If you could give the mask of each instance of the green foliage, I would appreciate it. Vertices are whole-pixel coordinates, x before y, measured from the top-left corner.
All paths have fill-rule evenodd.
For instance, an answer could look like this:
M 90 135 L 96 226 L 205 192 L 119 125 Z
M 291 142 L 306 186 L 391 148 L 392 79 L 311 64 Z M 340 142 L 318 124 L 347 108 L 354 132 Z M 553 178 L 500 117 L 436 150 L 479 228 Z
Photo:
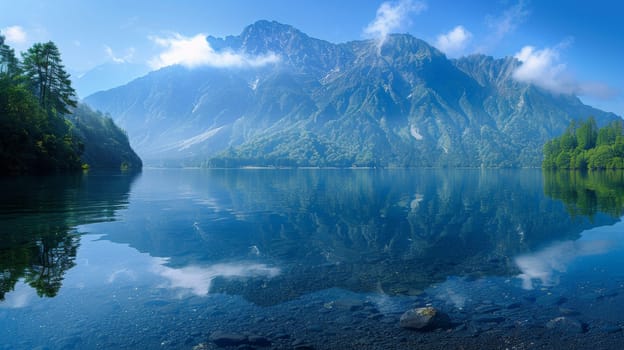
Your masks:
M 4 43 L 5 38 L 0 34 L 0 74 L 9 78 L 13 79 L 19 76 L 20 72 L 19 63 L 16 57 L 13 49 L 8 46 Z
M 80 107 L 75 110 L 78 115 L 73 120 L 87 120 L 83 123 L 72 123 L 68 115 L 77 105 L 74 90 L 61 62 L 60 52 L 53 42 L 34 44 L 23 56 L 23 61 L 19 62 L 11 48 L 4 44 L 4 37 L 0 36 L 0 174 L 45 173 L 60 171 L 78 171 L 84 168 L 82 154 L 96 166 L 107 167 L 113 163 L 118 170 L 125 161 L 127 168 L 141 168 L 141 162 L 130 148 L 126 134 L 115 126 L 111 119 L 86 111 L 86 107 Z M 83 116 L 89 113 L 95 115 L 89 117 Z M 105 160 L 105 153 L 109 158 Z
M 14 84 L 12 80 L 6 76 L 0 76 L 0 173 L 12 173 L 43 172 L 78 169 L 81 164 L 79 156 L 80 145 L 70 134 L 71 126 L 66 119 L 55 114 L 48 115 L 37 102 L 34 96 L 22 86 Z
M 141 168 L 142 164 L 141 160 L 131 148 L 126 133 L 116 125 L 110 117 L 94 111 L 84 104 L 79 104 L 73 111 L 72 115 L 66 117 L 73 123 L 73 135 L 83 140 L 89 140 L 84 145 L 84 150 L 82 154 L 82 161 L 90 167 L 95 168 L 121 169 L 125 170 Z
M 53 43 L 37 44 L 26 54 L 21 68 L 12 50 L 5 45 L 2 38 L 0 42 L 0 102 L 0 173 L 11 173 L 44 172 L 79 169 L 81 165 L 80 157 L 81 143 L 72 136 L 70 123 L 62 115 L 72 103 L 73 90 L 70 85 L 68 75 L 63 70 L 58 51 Z M 40 85 L 32 85 L 36 80 Z M 44 53 L 47 59 L 43 58 Z
M 71 85 L 70 76 L 64 69 L 61 59 L 59 50 L 53 42 L 48 42 L 44 44 L 40 43 L 34 44 L 27 52 L 23 54 L 22 68 L 28 85 L 32 92 L 39 100 L 40 105 L 48 112 L 55 112 L 61 114 L 69 114 L 69 107 L 76 107 L 75 92 Z
M 602 128 L 598 129 L 595 120 L 590 117 L 587 121 L 580 123 L 572 122 L 564 134 L 559 137 L 545 143 L 543 148 L 544 156 L 542 167 L 546 169 L 576 169 L 580 170 L 595 169 L 624 169 L 624 129 L 622 120 L 615 121 Z

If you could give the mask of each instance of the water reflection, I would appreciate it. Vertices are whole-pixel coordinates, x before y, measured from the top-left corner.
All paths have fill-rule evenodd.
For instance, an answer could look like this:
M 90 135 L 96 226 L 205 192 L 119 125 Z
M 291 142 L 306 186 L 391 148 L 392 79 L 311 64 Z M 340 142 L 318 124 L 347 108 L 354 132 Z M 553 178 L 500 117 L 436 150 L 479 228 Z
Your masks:
M 129 202 L 129 191 L 137 175 L 96 176 L 37 179 L 3 180 L 2 222 L 0 248 L 0 298 L 13 289 L 21 279 L 41 296 L 55 296 L 67 270 L 73 268 L 80 242 L 75 226 L 84 223 L 84 232 L 101 234 L 102 239 L 125 244 L 154 258 L 149 270 L 165 280 L 161 286 L 197 296 L 215 292 L 239 294 L 259 305 L 272 305 L 316 291 L 337 287 L 357 292 L 373 292 L 388 295 L 414 295 L 453 276 L 466 276 L 474 279 L 484 276 L 520 276 L 526 288 L 555 283 L 567 264 L 580 256 L 599 254 L 609 248 L 607 243 L 578 241 L 585 229 L 616 223 L 623 208 L 622 174 L 543 174 L 539 171 L 417 170 L 356 171 L 350 170 L 152 170 L 133 186 L 133 201 Z M 143 275 L 122 263 L 104 277 L 110 284 L 122 279 L 141 280 Z M 461 297 L 450 292 L 448 297 L 461 304 Z M 123 208 L 123 220 L 114 221 Z M 13 304 L 20 305 L 16 289 Z
M 25 304 L 29 294 L 18 281 L 23 280 L 25 284 L 33 288 L 40 297 L 53 297 L 59 292 L 66 272 L 76 265 L 75 258 L 81 240 L 74 230 L 75 225 L 100 221 L 114 220 L 116 210 L 126 207 L 130 186 L 138 174 L 94 174 L 96 175 L 5 178 L 0 179 L 0 190 L 3 194 L 0 205 L 0 301 L 5 299 L 8 292 L 16 290 L 7 300 L 7 304 L 13 307 L 21 307 Z
M 279 275 L 279 269 L 274 267 L 269 267 L 265 264 L 249 263 L 225 263 L 202 267 L 203 266 L 188 266 L 180 268 L 172 268 L 167 266 L 169 259 L 162 258 L 155 259 L 152 271 L 156 274 L 165 278 L 167 282 L 163 287 L 176 290 L 188 291 L 197 296 L 206 296 L 210 292 L 212 283 L 216 278 L 229 279 L 254 278 L 260 277 L 265 278 L 271 278 Z
M 518 276 L 522 281 L 522 288 L 530 290 L 539 285 L 548 287 L 558 284 L 560 274 L 566 272 L 568 266 L 577 258 L 584 256 L 603 254 L 609 251 L 616 243 L 608 241 L 567 241 L 554 244 L 547 247 L 534 253 L 519 256 L 515 258 L 515 262 L 521 272 Z
M 234 279 L 214 279 L 209 286 L 216 291 L 239 294 L 259 305 L 276 304 L 314 291 L 337 287 L 357 292 L 377 292 L 391 295 L 416 293 L 451 276 L 514 276 L 520 272 L 513 257 L 535 251 L 554 241 L 576 240 L 585 229 L 615 222 L 615 218 L 599 213 L 590 218 L 569 215 L 561 202 L 545 196 L 541 171 L 417 170 L 412 171 L 294 170 L 213 170 L 209 171 L 159 171 L 150 173 L 135 190 L 140 201 L 134 203 L 124 221 L 115 224 L 104 231 L 106 239 L 129 244 L 137 250 L 159 257 L 169 257 L 167 265 L 178 270 L 190 266 L 212 266 L 245 259 L 253 263 L 280 267 L 280 274 L 263 283 L 263 287 Z
M 587 217 L 594 221 L 601 215 L 609 215 L 618 221 L 624 212 L 624 171 L 616 171 L 582 172 L 574 171 L 544 171 L 544 191 L 546 195 L 563 202 L 569 214 L 574 218 Z M 523 288 L 529 290 L 539 285 L 547 287 L 558 284 L 560 275 L 566 271 L 568 266 L 580 257 L 603 254 L 616 247 L 616 242 L 611 240 L 584 240 L 580 239 L 554 243 L 544 248 L 528 254 L 521 255 L 515 258 L 515 264 L 521 270 L 518 276 L 522 281 Z
M 546 195 L 564 202 L 569 213 L 574 216 L 584 216 L 593 217 L 599 213 L 605 213 L 619 219 L 624 213 L 624 171 L 619 170 L 584 172 L 574 171 L 544 171 L 544 190 Z

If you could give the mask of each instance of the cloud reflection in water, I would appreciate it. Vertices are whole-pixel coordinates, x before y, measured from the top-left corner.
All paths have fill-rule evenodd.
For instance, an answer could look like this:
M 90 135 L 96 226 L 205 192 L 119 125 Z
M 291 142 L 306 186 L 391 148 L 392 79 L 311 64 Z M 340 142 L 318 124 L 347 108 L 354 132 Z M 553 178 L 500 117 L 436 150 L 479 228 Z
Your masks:
M 602 254 L 608 252 L 613 245 L 613 242 L 602 240 L 593 240 L 589 241 L 567 241 L 554 244 L 537 252 L 516 257 L 515 262 L 521 272 L 517 277 L 522 279 L 522 287 L 528 290 L 533 289 L 536 280 L 545 286 L 552 286 L 558 283 L 559 278 L 559 274 L 565 272 L 570 264 L 578 257 Z
M 15 286 L 14 290 L 9 293 L 5 294 L 5 300 L 0 303 L 0 308 L 8 308 L 12 309 L 28 307 L 32 300 L 37 299 L 37 295 L 34 289 L 29 286 L 23 281 L 19 281 Z
M 210 291 L 211 285 L 213 280 L 218 277 L 227 278 L 248 278 L 259 277 L 272 278 L 276 276 L 280 273 L 279 269 L 274 267 L 269 267 L 265 264 L 253 263 L 222 263 L 209 266 L 189 266 L 181 268 L 172 268 L 165 265 L 169 260 L 164 258 L 159 258 L 153 267 L 153 271 L 167 280 L 166 287 L 172 289 L 182 289 L 199 296 L 206 296 Z

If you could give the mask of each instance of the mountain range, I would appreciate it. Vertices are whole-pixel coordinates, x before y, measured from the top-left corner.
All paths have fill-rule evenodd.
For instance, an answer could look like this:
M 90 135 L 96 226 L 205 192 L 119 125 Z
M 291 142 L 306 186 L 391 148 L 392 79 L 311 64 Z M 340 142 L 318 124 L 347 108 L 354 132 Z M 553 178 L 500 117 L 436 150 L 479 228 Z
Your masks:
M 382 42 L 372 39 L 336 44 L 310 37 L 292 26 L 268 21 L 258 21 L 244 29 L 240 35 L 221 38 L 207 37 L 207 41 L 216 52 L 233 52 L 253 57 L 257 55 L 275 55 L 279 60 L 264 65 L 229 68 L 204 66 L 190 69 L 180 65 L 169 66 L 150 73 L 123 86 L 89 95 L 84 101 L 95 108 L 110 114 L 127 132 L 134 148 L 147 164 L 225 167 L 252 166 L 326 166 L 439 167 L 454 166 L 481 167 L 540 167 L 543 143 L 564 131 L 571 121 L 593 116 L 600 126 L 620 117 L 583 104 L 576 96 L 552 93 L 533 85 L 516 81 L 512 75 L 521 63 L 512 57 L 498 59 L 480 54 L 452 60 L 424 41 L 407 34 L 391 34 Z

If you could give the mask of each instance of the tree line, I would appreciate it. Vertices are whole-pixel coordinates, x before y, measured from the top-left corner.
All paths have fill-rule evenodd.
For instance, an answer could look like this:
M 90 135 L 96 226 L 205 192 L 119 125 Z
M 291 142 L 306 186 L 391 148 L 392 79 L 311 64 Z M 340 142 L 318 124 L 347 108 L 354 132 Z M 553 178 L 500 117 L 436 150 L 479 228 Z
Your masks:
M 77 102 L 75 92 L 71 85 L 70 77 L 63 67 L 60 52 L 53 42 L 35 44 L 18 59 L 12 49 L 4 43 L 5 38 L 0 35 L 0 174 L 46 173 L 62 171 L 75 171 L 89 167 L 127 170 L 142 168 L 142 161 L 131 148 L 126 133 L 116 125 L 110 117 L 94 111 L 86 105 Z
M 21 60 L 17 58 L 13 49 L 5 44 L 5 38 L 0 34 L 0 173 L 39 173 L 55 171 L 67 171 L 80 169 L 82 165 L 80 157 L 84 146 L 82 141 L 72 133 L 72 124 L 64 116 L 77 106 L 75 92 L 71 85 L 70 77 L 63 66 L 59 50 L 53 42 L 37 43 L 21 54 Z
M 575 169 L 579 170 L 612 169 L 624 169 L 624 124 L 622 120 L 614 121 L 599 129 L 594 118 L 590 117 L 584 122 L 573 121 L 562 135 L 547 142 L 543 147 L 544 159 L 541 167 L 548 169 Z

